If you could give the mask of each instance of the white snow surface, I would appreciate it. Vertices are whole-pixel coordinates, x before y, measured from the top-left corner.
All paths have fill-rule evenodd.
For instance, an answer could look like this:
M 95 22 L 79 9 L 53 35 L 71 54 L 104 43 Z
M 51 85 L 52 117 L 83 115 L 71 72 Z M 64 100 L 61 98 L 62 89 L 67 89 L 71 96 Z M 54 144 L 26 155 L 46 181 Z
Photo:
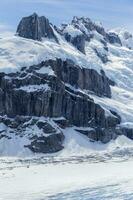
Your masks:
M 84 34 L 78 29 L 74 27 L 72 26 L 74 25 L 69 24 L 71 25 L 67 25 L 63 31 L 63 33 L 67 33 L 73 38 L 79 35 L 80 35 Z
M 54 72 L 51 67 L 52 66 L 45 67 L 47 66 L 43 66 L 43 67 L 40 68 L 42 69 L 36 70 L 37 73 L 44 74 L 48 74 L 50 76 L 55 76 Z
M 91 96 L 94 100 L 106 109 L 110 109 L 115 111 L 120 115 L 122 119 L 122 123 L 127 123 L 127 127 L 129 127 L 128 125 L 130 122 L 130 127 L 132 126 L 133 128 L 133 64 L 132 66 L 133 58 L 133 50 L 129 50 L 128 48 L 124 47 L 119 47 L 111 45 L 108 45 L 109 49 L 108 56 L 110 62 L 104 65 L 102 65 L 105 72 L 109 78 L 115 82 L 115 86 L 111 86 L 112 97 L 111 99 L 107 98 L 100 98 L 96 96 Z
M 72 128 L 67 128 L 64 132 L 66 138 L 65 143 L 65 149 L 62 151 L 53 155 L 42 155 L 36 156 L 27 152 L 26 153 L 27 157 L 22 158 L 19 154 L 15 157 L 0 157 L 0 200 L 7 200 L 11 199 L 16 200 L 39 200 L 43 199 L 48 200 L 62 200 L 66 199 L 73 200 L 77 200 L 101 199 L 106 200 L 107 198 L 110 200 L 115 199 L 119 200 L 124 199 L 131 200 L 133 197 L 132 191 L 133 183 L 133 175 L 132 171 L 133 165 L 132 157 L 130 158 L 123 155 L 124 149 L 127 153 L 129 148 L 133 148 L 133 142 L 124 136 L 122 136 L 113 141 L 108 144 L 104 145 L 100 143 L 92 143 L 87 140 L 85 136 L 74 131 L 75 127 Z M 10 152 L 18 148 L 19 151 L 22 147 L 16 138 L 11 150 L 10 141 L 7 144 Z M 119 150 L 121 155 L 114 157 L 112 153 L 117 153 Z M 107 151 L 109 156 L 109 161 L 106 156 Z M 37 130 L 34 126 L 33 130 L 36 132 Z
M 101 199 L 106 200 L 106 199 L 113 200 L 120 200 L 124 199 L 131 200 L 133 197 L 132 189 L 133 187 L 133 175 L 132 171 L 133 165 L 133 161 L 120 162 L 96 163 L 80 163 L 76 164 L 72 163 L 63 164 L 63 163 L 44 165 L 45 164 L 32 165 L 32 163 L 21 164 L 15 168 L 15 162 L 13 167 L 9 168 L 11 160 L 5 164 L 5 169 L 0 170 L 0 200 L 7 200 L 11 199 L 16 200 L 39 200 L 43 199 L 48 200 L 61 200 L 65 199 L 74 200 L 78 199 L 79 200 Z M 2 167 L 1 163 L 0 167 Z
M 40 91 L 46 91 L 50 90 L 50 86 L 49 88 L 48 84 L 42 84 L 38 85 L 33 85 L 23 86 L 17 89 L 17 90 L 21 90 L 31 93 L 31 92 Z
M 53 59 L 60 58 L 63 60 L 70 59 L 74 61 L 75 63 L 81 67 L 85 67 L 92 68 L 100 72 L 101 66 L 96 63 L 97 62 L 92 62 L 86 58 L 86 56 L 75 49 L 72 45 L 68 43 L 60 36 L 55 32 L 55 33 L 59 40 L 59 44 L 51 40 L 47 39 L 46 39 L 42 42 L 32 40 L 19 37 L 15 36 L 8 37 L 4 37 L 0 38 L 0 72 L 10 73 L 18 71 L 23 67 L 27 67 L 32 66 L 32 65 L 41 63 L 41 62 L 49 59 Z
M 90 142 L 87 138 L 87 137 L 83 135 L 76 131 L 75 130 L 74 128 L 67 128 L 64 132 L 65 137 L 66 139 L 64 143 L 64 150 L 61 151 L 58 156 L 64 157 L 75 156 L 85 156 L 95 154 L 99 154 L 103 155 L 108 152 L 108 153 L 117 152 L 119 148 L 119 150 L 123 150 L 133 148 L 133 141 L 129 139 L 125 136 L 120 136 L 115 140 L 113 140 L 106 144 L 104 144 L 100 142 Z M 82 129 L 83 131 L 83 128 Z

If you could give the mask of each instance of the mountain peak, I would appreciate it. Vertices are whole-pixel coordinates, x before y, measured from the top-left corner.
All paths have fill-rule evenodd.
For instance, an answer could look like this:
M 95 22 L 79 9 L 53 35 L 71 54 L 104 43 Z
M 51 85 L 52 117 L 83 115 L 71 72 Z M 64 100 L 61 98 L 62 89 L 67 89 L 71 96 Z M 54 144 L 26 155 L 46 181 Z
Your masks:
M 56 36 L 54 34 L 53 28 L 49 21 L 46 17 L 43 16 L 39 17 L 37 13 L 33 13 L 33 14 L 27 17 L 22 18 L 18 26 L 17 31 L 18 36 L 30 39 L 42 41 L 41 40 L 44 38 L 55 39 L 53 40 L 57 41 Z
M 36 17 L 38 17 L 38 15 L 35 11 L 31 16 Z
M 86 17 L 80 17 L 74 16 L 71 23 L 72 23 L 72 25 L 79 29 L 83 32 L 87 34 L 93 31 L 96 31 L 100 34 L 104 36 L 106 35 L 105 29 L 103 27 L 101 23 L 93 22 L 90 18 Z
M 86 22 L 86 23 L 91 21 L 91 19 L 87 17 L 83 17 L 82 15 L 82 17 L 74 16 L 72 20 L 72 23 L 79 22 L 84 22 L 82 23 Z

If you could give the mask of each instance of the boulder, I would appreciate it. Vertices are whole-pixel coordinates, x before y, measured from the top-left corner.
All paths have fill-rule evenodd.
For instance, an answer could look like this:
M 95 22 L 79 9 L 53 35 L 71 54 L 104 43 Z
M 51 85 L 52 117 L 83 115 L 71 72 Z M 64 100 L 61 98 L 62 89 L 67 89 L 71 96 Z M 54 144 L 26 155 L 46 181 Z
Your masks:
M 53 134 L 47 137 L 41 136 L 43 137 L 35 137 L 33 141 L 32 141 L 30 145 L 24 146 L 28 148 L 33 152 L 36 153 L 54 153 L 59 151 L 63 149 L 63 147 L 62 143 L 64 140 L 64 135 L 61 133 L 57 134 Z

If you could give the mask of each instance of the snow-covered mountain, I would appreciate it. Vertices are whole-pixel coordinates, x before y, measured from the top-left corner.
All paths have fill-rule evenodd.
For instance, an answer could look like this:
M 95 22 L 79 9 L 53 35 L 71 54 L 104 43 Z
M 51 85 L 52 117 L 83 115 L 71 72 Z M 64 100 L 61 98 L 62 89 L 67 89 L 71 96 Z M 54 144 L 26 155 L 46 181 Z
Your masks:
M 88 18 L 82 18 L 74 17 L 70 24 L 64 24 L 59 28 L 51 24 L 47 18 L 41 17 L 34 13 L 33 15 L 23 18 L 18 26 L 16 35 L 7 37 L 1 35 L 0 42 L 0 154 L 3 155 L 30 155 L 34 152 L 39 153 L 53 153 L 59 151 L 70 151 L 77 146 L 82 149 L 86 149 L 96 145 L 100 145 L 99 141 L 103 143 L 107 143 L 113 140 L 127 136 L 128 138 L 133 139 L 133 41 L 133 36 L 128 31 L 117 29 L 108 31 L 100 24 L 93 22 Z

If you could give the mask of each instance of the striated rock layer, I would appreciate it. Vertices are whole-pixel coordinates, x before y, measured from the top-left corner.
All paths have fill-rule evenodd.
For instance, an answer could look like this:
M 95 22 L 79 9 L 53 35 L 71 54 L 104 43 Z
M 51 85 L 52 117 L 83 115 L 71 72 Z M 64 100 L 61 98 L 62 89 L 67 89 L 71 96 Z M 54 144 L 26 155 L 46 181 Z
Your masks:
M 95 94 L 103 97 L 105 96 L 109 98 L 111 97 L 110 82 L 103 72 L 99 75 L 95 70 L 89 69 L 84 69 L 77 66 L 70 60 L 63 61 L 60 59 L 54 60 L 49 60 L 28 68 L 24 68 L 18 73 L 6 75 L 1 73 L 0 80 L 0 115 L 3 116 L 1 122 L 5 124 L 4 118 L 5 114 L 9 119 L 9 125 L 10 123 L 10 119 L 16 121 L 16 116 L 19 116 L 20 123 L 17 122 L 16 134 L 18 130 L 24 132 L 22 126 L 26 121 L 21 122 L 21 117 L 28 117 L 29 121 L 33 117 L 42 117 L 54 119 L 56 124 L 60 127 L 72 126 L 73 125 L 79 127 L 89 127 L 93 128 L 93 135 L 88 134 L 88 137 L 95 140 L 100 140 L 103 142 L 107 142 L 114 137 L 113 131 L 120 122 L 120 119 L 118 115 L 106 116 L 104 109 L 94 102 L 89 96 L 89 94 Z M 50 133 L 49 137 L 45 136 L 37 136 L 31 137 L 31 144 L 24 146 L 35 152 L 51 153 L 62 149 L 64 138 L 63 133 L 56 133 L 56 131 L 51 131 L 50 126 L 47 125 L 49 130 L 43 129 L 44 134 L 47 134 L 48 130 Z M 107 132 L 108 128 L 113 132 L 111 137 Z M 48 70 L 53 73 L 41 73 L 42 68 L 46 72 Z M 63 126 L 63 123 L 66 121 L 67 121 L 67 125 Z M 103 139 L 103 133 L 108 138 Z M 60 121 L 63 116 L 64 122 Z M 43 123 L 39 127 L 43 127 Z

